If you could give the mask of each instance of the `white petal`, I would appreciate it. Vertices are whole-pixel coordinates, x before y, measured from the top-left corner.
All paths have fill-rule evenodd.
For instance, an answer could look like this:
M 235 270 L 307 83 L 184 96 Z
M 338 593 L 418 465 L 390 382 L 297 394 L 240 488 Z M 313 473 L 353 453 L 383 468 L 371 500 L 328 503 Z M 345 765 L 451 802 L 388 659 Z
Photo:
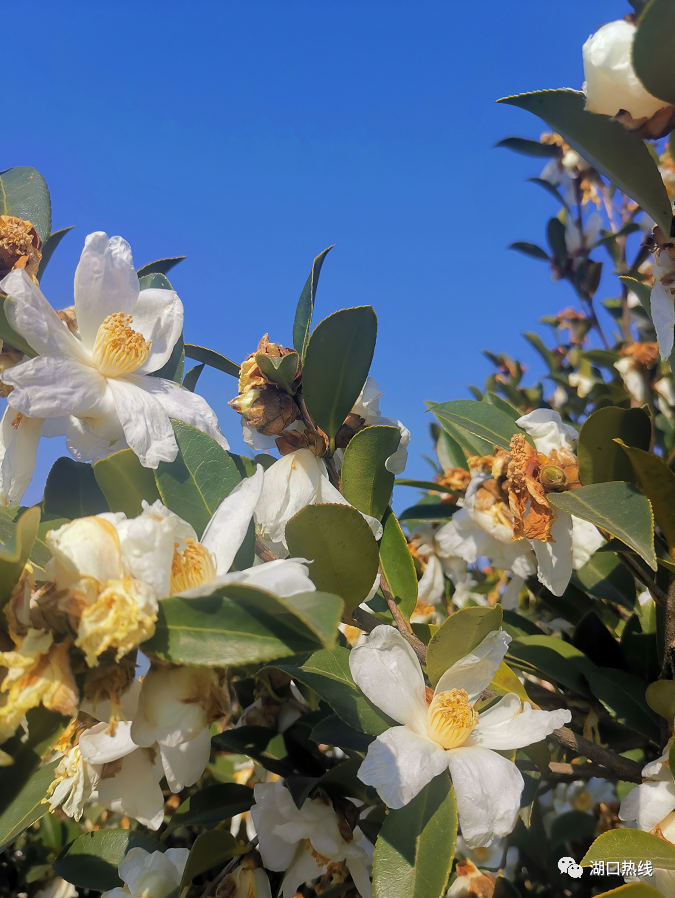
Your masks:
M 84 731 L 80 738 L 79 745 L 83 760 L 93 765 L 100 765 L 118 760 L 137 750 L 137 746 L 133 741 L 130 734 L 131 723 L 122 720 L 116 724 L 114 735 L 110 731 L 110 725 L 106 720 Z
M 245 537 L 263 488 L 264 476 L 262 466 L 257 465 L 255 474 L 242 480 L 222 502 L 208 524 L 202 536 L 201 542 L 216 558 L 218 575 L 223 575 L 228 572 Z
M 351 650 L 349 657 L 350 671 L 356 684 L 369 700 L 394 720 L 411 728 L 422 734 L 426 733 L 427 706 L 424 680 L 420 664 L 412 648 L 394 627 L 381 625 L 374 628 L 361 645 Z
M 525 582 L 522 577 L 515 575 L 511 577 L 506 589 L 502 595 L 500 601 L 504 610 L 513 610 L 517 608 L 519 594 Z
M 198 393 L 193 393 L 174 382 L 162 378 L 143 375 L 130 375 L 127 380 L 151 395 L 162 407 L 168 417 L 181 421 L 205 433 L 213 439 L 226 451 L 230 445 L 221 432 L 216 415 L 206 401 Z
M 119 876 L 123 879 L 132 895 L 150 898 L 157 896 L 166 896 L 175 890 L 180 883 L 182 872 L 177 868 L 180 863 L 183 869 L 187 859 L 185 855 L 190 853 L 185 849 L 171 849 L 165 853 L 157 851 L 151 853 L 139 848 L 132 848 L 118 867 Z
M 9 406 L 5 409 L 0 426 L 0 504 L 9 507 L 19 506 L 24 494 L 31 482 L 36 462 L 37 451 L 44 425 L 44 419 L 24 417 L 20 419 L 16 428 L 12 425 L 17 419 L 17 412 Z
M 635 821 L 639 830 L 650 831 L 670 813 L 675 809 L 675 782 L 669 781 L 646 782 L 633 788 L 622 801 L 619 812 L 619 818 L 624 821 L 631 822 Z
M 72 334 L 47 301 L 40 290 L 23 270 L 14 270 L 0 282 L 0 287 L 7 295 L 4 307 L 10 325 L 23 336 L 32 348 L 39 354 L 50 354 L 64 352 L 86 362 L 87 355 L 79 340 Z
M 660 353 L 662 360 L 668 360 L 673 348 L 675 318 L 675 306 L 672 286 L 664 286 L 661 280 L 657 278 L 651 293 L 651 309 L 652 319 L 656 332 Z
M 339 491 L 331 483 L 327 476 L 323 475 L 319 481 L 315 503 L 318 504 L 332 504 L 351 505 Z M 380 521 L 375 517 L 361 512 L 363 518 L 369 526 L 376 540 L 382 539 L 383 529 Z
M 243 571 L 230 573 L 218 579 L 218 586 L 233 582 L 241 582 L 270 592 L 281 597 L 289 597 L 299 593 L 312 592 L 316 590 L 315 584 L 309 579 L 308 569 L 302 560 L 287 558 L 253 566 Z M 190 597 L 198 595 L 195 591 L 191 591 L 183 595 Z M 202 595 L 207 595 L 214 590 L 211 585 L 208 592 L 203 590 Z
M 148 749 L 138 749 L 124 758 L 121 770 L 111 778 L 100 780 L 98 788 L 99 802 L 113 811 L 132 817 L 151 829 L 158 829 L 163 821 L 164 813 L 164 800 L 159 784 L 163 772 L 160 760 L 153 764 Z
M 443 597 L 445 589 L 445 583 L 443 567 L 439 559 L 436 555 L 429 555 L 425 570 L 418 584 L 418 597 L 421 601 L 435 604 Z
M 176 747 L 185 742 L 191 741 L 209 726 L 205 706 L 209 698 L 209 693 L 218 678 L 210 668 L 191 666 L 162 667 L 152 667 L 142 682 L 138 706 L 131 728 L 132 736 L 136 744 L 148 747 L 157 742 L 165 746 Z
M 304 883 L 309 882 L 319 877 L 325 871 L 325 867 L 319 865 L 309 849 L 305 849 L 299 853 L 291 865 L 290 865 L 282 882 L 282 898 L 296 898 L 298 887 Z
M 90 350 L 93 346 L 99 326 L 108 315 L 115 313 L 132 314 L 139 292 L 139 282 L 133 264 L 130 245 L 120 237 L 113 237 L 109 240 L 104 232 L 96 232 L 87 236 L 75 275 L 74 292 L 77 321 L 83 343 Z
M 173 290 L 161 289 L 147 289 L 141 291 L 133 309 L 131 327 L 135 331 L 141 333 L 146 341 L 152 341 L 150 353 L 145 363 L 138 370 L 140 374 L 158 371 L 168 360 L 172 351 L 182 332 L 184 315 L 182 302 Z
M 119 539 L 122 564 L 126 573 L 152 586 L 160 598 L 169 597 L 171 570 L 176 539 L 176 529 L 172 518 L 155 514 L 150 509 L 145 509 L 142 514 L 132 519 L 125 519 L 115 523 Z
M 512 638 L 502 629 L 490 632 L 483 640 L 471 653 L 458 661 L 447 670 L 441 677 L 435 689 L 435 694 L 454 689 L 463 689 L 467 691 L 469 703 L 474 703 L 491 682 L 507 651 Z
M 379 389 L 379 385 L 374 377 L 367 377 L 361 392 L 355 404 L 352 409 L 352 413 L 356 414 L 364 418 L 366 425 L 376 424 L 380 418 L 379 401 L 385 394 Z
M 112 391 L 118 416 L 124 430 L 125 437 L 130 447 L 138 457 L 143 466 L 156 469 L 161 461 L 172 462 L 178 453 L 178 448 L 168 414 L 151 393 L 139 388 L 130 378 L 109 379 L 109 384 Z M 147 380 L 159 380 L 148 376 Z
M 523 703 L 516 694 L 511 693 L 506 695 L 490 709 L 480 714 L 479 721 L 464 745 L 476 745 L 496 750 L 508 750 L 522 748 L 542 740 L 548 735 L 571 720 L 571 712 L 565 709 L 550 711 L 534 710 L 528 702 Z
M 121 559 L 117 531 L 112 523 L 97 516 L 77 519 L 47 533 L 45 541 L 53 556 L 47 565 L 49 578 L 55 581 L 58 589 L 68 589 L 84 576 L 92 578 L 102 585 L 111 579 L 121 579 L 124 574 Z
M 112 704 L 108 698 L 95 700 L 91 700 L 83 698 L 80 703 L 80 709 L 100 721 L 108 722 L 113 714 Z M 120 703 L 123 715 L 127 720 L 131 721 L 136 713 L 141 688 L 141 684 L 139 680 L 133 680 L 125 691 L 121 697 Z
M 476 747 L 461 747 L 447 752 L 448 764 L 454 787 L 462 836 L 470 848 L 488 846 L 496 838 L 510 834 L 516 822 L 524 781 L 515 764 L 488 749 Z
M 193 785 L 202 775 L 209 760 L 211 743 L 209 728 L 205 728 L 193 739 L 174 747 L 160 746 L 162 761 L 169 788 L 175 793 L 180 792 L 183 788 Z
M 447 754 L 440 746 L 421 736 L 404 726 L 391 728 L 379 736 L 369 747 L 367 755 L 358 772 L 359 779 L 366 784 L 374 787 L 381 798 L 389 808 L 397 809 L 405 806 L 436 776 L 442 773 L 448 766 Z
M 347 857 L 346 864 L 360 897 L 361 898 L 372 898 L 372 887 L 369 868 L 370 864 L 359 858 L 351 857 Z
M 535 539 L 529 541 L 535 553 L 538 563 L 538 580 L 556 596 L 562 595 L 567 587 L 572 573 L 573 565 L 573 555 L 572 548 L 573 528 L 572 515 L 559 510 L 551 528 L 551 535 L 554 541 L 545 543 Z
M 573 566 L 574 570 L 578 570 L 583 567 L 598 549 L 603 545 L 605 541 L 596 526 L 575 516 L 572 516 L 573 529 L 572 536 L 572 546 Z
M 261 496 L 255 511 L 255 522 L 261 526 L 264 535 L 274 542 L 281 542 L 285 545 L 285 528 L 287 521 L 303 508 L 315 501 L 320 480 L 326 470 L 322 464 L 309 449 L 301 449 L 284 456 L 268 468 L 264 473 L 264 481 Z
M 565 449 L 572 452 L 578 436 L 576 429 L 563 423 L 560 414 L 554 410 L 541 408 L 517 419 L 515 423 L 533 438 L 537 451 L 548 455 L 555 450 Z
M 35 357 L 22 362 L 3 373 L 3 382 L 14 387 L 12 394 L 12 406 L 29 417 L 60 417 L 64 415 L 83 415 L 96 407 L 106 391 L 106 381 L 94 368 L 83 364 L 67 354 L 55 354 Z
M 244 416 L 241 416 L 242 436 L 245 443 L 256 452 L 263 452 L 275 448 L 275 441 L 276 437 L 261 434 L 256 430 L 249 426 Z

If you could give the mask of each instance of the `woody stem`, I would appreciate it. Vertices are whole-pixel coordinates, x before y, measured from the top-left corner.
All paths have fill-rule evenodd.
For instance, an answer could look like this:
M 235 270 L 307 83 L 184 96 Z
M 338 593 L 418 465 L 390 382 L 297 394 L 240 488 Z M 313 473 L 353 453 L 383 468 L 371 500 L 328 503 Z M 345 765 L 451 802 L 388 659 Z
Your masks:
M 317 446 L 321 444 L 323 437 L 318 431 L 307 408 L 304 398 L 299 392 L 295 398 L 305 427 L 314 435 Z M 339 490 L 339 477 L 333 459 L 324 455 L 323 460 L 326 467 L 329 479 L 332 485 Z

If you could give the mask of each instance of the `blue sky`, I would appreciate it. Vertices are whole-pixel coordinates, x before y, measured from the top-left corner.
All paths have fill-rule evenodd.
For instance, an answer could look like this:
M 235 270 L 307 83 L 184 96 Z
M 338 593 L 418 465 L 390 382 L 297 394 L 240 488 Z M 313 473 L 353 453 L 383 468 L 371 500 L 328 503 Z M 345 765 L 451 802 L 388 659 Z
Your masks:
M 240 361 L 267 330 L 274 341 L 290 344 L 294 307 L 315 255 L 336 242 L 322 272 L 315 320 L 343 306 L 373 303 L 379 318 L 379 340 L 372 372 L 386 393 L 382 413 L 402 419 L 413 432 L 407 476 L 425 476 L 429 470 L 420 455 L 430 450 L 423 401 L 466 397 L 466 383 L 481 383 L 491 370 L 479 350 L 506 351 L 539 369 L 520 332 L 574 300 L 569 287 L 551 283 L 545 266 L 505 249 L 515 239 L 543 242 L 544 221 L 558 210 L 553 199 L 523 179 L 540 174 L 540 163 L 492 146 L 511 133 L 537 137 L 544 126 L 525 112 L 493 104 L 499 96 L 545 87 L 581 86 L 581 45 L 591 31 L 629 11 L 621 2 L 571 0 L 563 8 L 536 0 L 485 3 L 322 0 L 91 3 L 35 0 L 28 25 L 23 8 L 10 4 L 3 11 L 6 90 L 2 167 L 31 164 L 44 173 L 52 193 L 54 229 L 75 224 L 51 263 L 42 288 L 56 308 L 72 303 L 72 277 L 86 233 L 97 229 L 124 236 L 131 243 L 137 267 L 160 256 L 187 255 L 170 277 L 186 308 L 185 337 Z M 199 382 L 234 450 L 243 450 L 238 418 L 226 405 L 237 389 L 233 378 L 207 371 Z M 36 481 L 26 499 L 37 502 L 48 463 L 64 451 L 56 440 L 44 441 Z

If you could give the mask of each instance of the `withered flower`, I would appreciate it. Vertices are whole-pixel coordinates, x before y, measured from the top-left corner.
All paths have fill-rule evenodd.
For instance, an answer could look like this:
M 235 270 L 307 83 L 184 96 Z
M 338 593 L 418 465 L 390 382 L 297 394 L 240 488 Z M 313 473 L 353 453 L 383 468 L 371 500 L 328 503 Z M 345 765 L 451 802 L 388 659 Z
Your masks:
M 36 276 L 42 256 L 40 251 L 41 243 L 38 233 L 32 223 L 13 216 L 5 215 L 0 215 L 0 278 L 4 278 L 11 270 L 22 269 L 37 283 Z
M 350 441 L 354 435 L 364 429 L 365 425 L 365 419 L 359 415 L 351 412 L 344 421 L 342 425 L 337 432 L 335 439 L 335 444 L 338 449 L 346 449 Z
M 328 447 L 328 440 L 325 434 L 318 428 L 316 434 L 307 429 L 303 432 L 290 430 L 281 434 L 275 441 L 279 453 L 283 456 L 288 455 L 299 449 L 311 449 L 316 457 L 322 457 L 326 454 Z
M 229 405 L 246 419 L 247 423 L 258 432 L 268 436 L 278 435 L 298 417 L 298 408 L 292 397 L 285 392 L 272 385 L 267 385 L 260 388 L 252 388 L 230 401 Z

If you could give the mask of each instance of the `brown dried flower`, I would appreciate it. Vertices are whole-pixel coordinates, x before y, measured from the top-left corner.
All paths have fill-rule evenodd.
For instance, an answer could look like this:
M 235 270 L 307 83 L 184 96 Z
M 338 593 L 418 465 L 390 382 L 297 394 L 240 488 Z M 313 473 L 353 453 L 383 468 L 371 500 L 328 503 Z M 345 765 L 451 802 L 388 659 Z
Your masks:
M 11 270 L 22 269 L 37 283 L 36 277 L 41 259 L 41 244 L 39 236 L 32 223 L 13 216 L 5 215 L 0 215 L 0 277 L 5 277 Z

